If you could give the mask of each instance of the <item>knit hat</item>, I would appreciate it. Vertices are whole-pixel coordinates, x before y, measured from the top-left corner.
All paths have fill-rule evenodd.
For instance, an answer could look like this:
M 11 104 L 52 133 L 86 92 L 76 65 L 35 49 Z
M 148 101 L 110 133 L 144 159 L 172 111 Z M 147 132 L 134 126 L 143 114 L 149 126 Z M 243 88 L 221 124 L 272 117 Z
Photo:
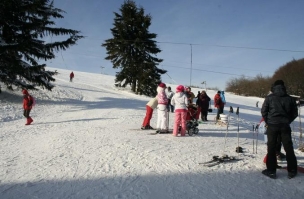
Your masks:
M 22 93 L 25 95 L 29 95 L 28 91 L 25 89 L 21 91 L 23 92 Z
M 220 91 L 216 92 L 219 94 L 222 92 Z
M 178 87 L 177 85 L 176 92 L 184 92 L 184 86 L 180 85 Z
M 276 86 L 276 85 L 280 85 L 284 86 L 284 81 L 282 80 L 276 80 L 273 85 Z
M 166 88 L 166 84 L 164 83 L 160 83 L 158 86 L 162 88 Z

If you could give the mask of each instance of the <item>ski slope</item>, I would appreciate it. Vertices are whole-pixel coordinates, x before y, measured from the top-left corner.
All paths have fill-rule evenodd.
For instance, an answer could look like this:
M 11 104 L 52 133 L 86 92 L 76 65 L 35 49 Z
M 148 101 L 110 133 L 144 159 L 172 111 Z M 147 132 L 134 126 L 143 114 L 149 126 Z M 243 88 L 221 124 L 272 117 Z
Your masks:
M 300 174 L 293 179 L 287 179 L 287 170 L 277 170 L 278 179 L 274 180 L 263 176 L 261 172 L 265 167 L 262 161 L 266 151 L 266 146 L 263 140 L 265 135 L 254 133 L 251 128 L 261 120 L 260 109 L 256 107 L 256 102 L 262 105 L 263 99 L 254 97 L 246 97 L 234 95 L 226 92 L 226 99 L 225 114 L 231 105 L 235 111 L 238 106 L 240 111 L 239 119 L 235 113 L 230 114 L 230 127 L 214 125 L 215 109 L 208 117 L 209 121 L 199 125 L 199 134 L 195 136 L 175 137 L 169 134 L 148 135 L 150 131 L 139 130 L 145 115 L 145 106 L 150 98 L 135 95 L 127 89 L 119 89 L 114 86 L 114 77 L 105 75 L 80 72 L 74 71 L 75 75 L 74 82 L 69 82 L 69 70 L 57 69 L 59 73 L 56 77 L 56 86 L 51 93 L 45 90 L 29 91 L 36 98 L 36 105 L 30 114 L 34 120 L 32 125 L 26 127 L 22 112 L 22 98 L 21 91 L 12 92 L 3 88 L 0 97 L 0 199 L 17 198 L 29 199 L 36 198 L 74 198 L 81 199 L 106 198 L 129 199 L 144 198 L 172 199 L 179 198 L 223 198 L 227 199 L 244 198 L 248 199 L 283 198 L 302 199 L 304 195 L 304 174 Z M 215 155 L 237 156 L 241 161 L 229 162 L 209 167 L 198 164 L 209 160 Z M 295 150 L 299 165 L 304 165 L 304 153 L 297 150 L 299 139 L 299 124 L 298 117 L 292 125 Z M 239 146 L 243 147 L 244 153 L 238 154 L 234 151 L 238 145 L 239 136 Z M 173 127 L 174 114 L 170 113 L 169 127 Z M 156 126 L 156 111 L 154 111 L 151 126 Z M 208 90 L 207 94 L 213 99 L 216 91 Z M 174 92 L 176 85 L 170 85 Z M 199 89 L 193 88 L 195 95 Z M 287 162 L 280 162 L 282 166 Z M 257 149 L 252 148 L 257 144 Z M 256 139 L 258 135 L 258 144 Z

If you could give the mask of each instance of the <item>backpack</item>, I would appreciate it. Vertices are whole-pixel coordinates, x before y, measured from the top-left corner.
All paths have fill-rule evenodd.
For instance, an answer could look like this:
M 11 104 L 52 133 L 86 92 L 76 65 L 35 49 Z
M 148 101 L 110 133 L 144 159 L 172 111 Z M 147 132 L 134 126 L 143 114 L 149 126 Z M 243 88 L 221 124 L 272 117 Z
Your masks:
M 224 96 L 224 91 L 222 91 L 220 95 L 221 97 L 222 102 L 225 104 L 226 104 L 225 95 Z
M 33 96 L 29 95 L 29 101 L 28 105 L 34 107 L 36 103 L 35 98 Z

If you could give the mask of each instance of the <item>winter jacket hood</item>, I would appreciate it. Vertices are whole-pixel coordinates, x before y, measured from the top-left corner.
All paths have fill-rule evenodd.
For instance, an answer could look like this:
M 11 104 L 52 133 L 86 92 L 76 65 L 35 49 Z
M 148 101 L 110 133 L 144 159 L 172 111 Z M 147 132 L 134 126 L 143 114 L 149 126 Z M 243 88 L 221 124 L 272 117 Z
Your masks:
M 171 101 L 171 105 L 175 106 L 175 111 L 177 111 L 181 109 L 183 109 L 187 110 L 188 102 L 188 100 L 186 96 L 183 92 L 179 92 L 175 93 Z
M 284 85 L 275 85 L 277 86 L 273 86 L 272 89 L 272 94 L 276 95 L 277 96 L 282 96 L 287 95 L 286 89 Z
M 286 93 L 286 89 L 284 85 L 276 85 L 272 87 L 272 94 L 271 94 L 266 97 L 261 110 L 262 117 L 264 118 L 266 124 L 271 125 L 286 124 L 290 124 L 298 115 L 298 109 L 295 100 L 290 96 Z
M 25 90 L 22 90 L 23 95 L 29 95 L 28 91 L 24 89 Z

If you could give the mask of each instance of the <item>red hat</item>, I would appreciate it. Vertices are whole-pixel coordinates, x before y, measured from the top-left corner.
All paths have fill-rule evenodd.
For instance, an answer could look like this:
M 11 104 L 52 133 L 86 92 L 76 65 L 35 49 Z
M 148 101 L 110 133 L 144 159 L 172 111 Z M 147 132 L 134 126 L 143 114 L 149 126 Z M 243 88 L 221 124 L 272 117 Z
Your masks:
M 184 92 L 184 86 L 180 85 L 178 87 L 177 85 L 176 92 Z
M 164 83 L 160 83 L 158 86 L 162 88 L 166 88 L 166 84 Z
M 28 91 L 25 89 L 21 91 L 23 92 L 22 93 L 25 95 L 29 95 Z

